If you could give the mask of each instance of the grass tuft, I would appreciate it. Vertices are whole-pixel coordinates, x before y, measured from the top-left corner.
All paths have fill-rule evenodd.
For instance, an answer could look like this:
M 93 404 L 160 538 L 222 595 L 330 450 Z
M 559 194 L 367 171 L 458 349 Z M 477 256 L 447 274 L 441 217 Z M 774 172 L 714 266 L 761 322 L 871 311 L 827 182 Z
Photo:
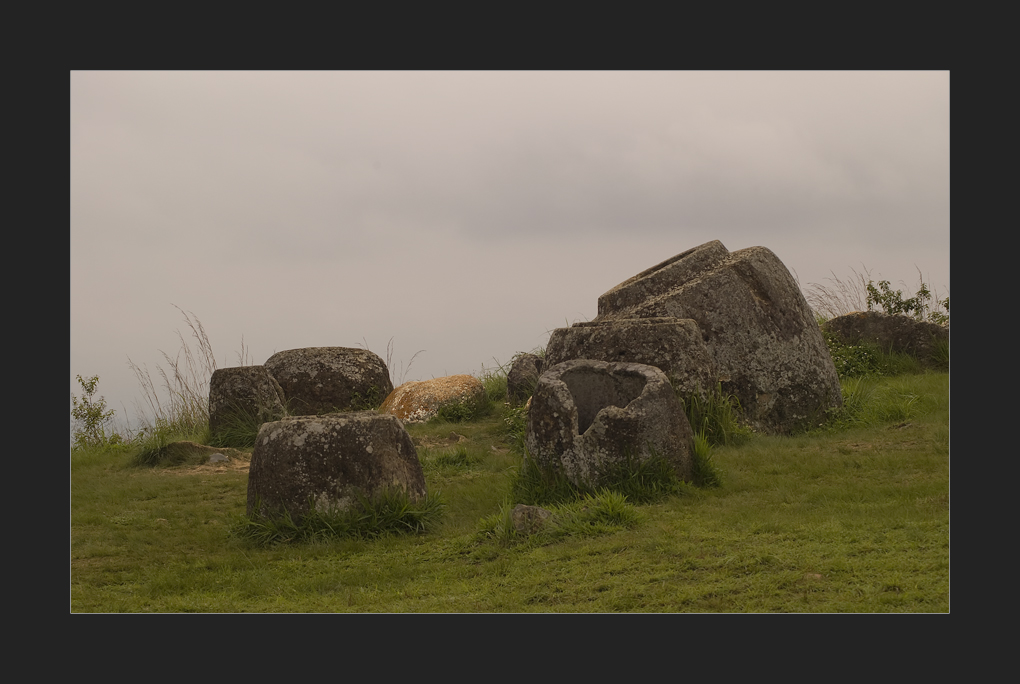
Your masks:
M 737 445 L 745 443 L 753 436 L 752 431 L 740 421 L 741 410 L 739 402 L 735 396 L 725 394 L 719 382 L 712 392 L 700 393 L 696 392 L 686 399 L 678 395 L 692 429 L 697 434 L 701 434 L 710 445 Z
M 527 453 L 511 481 L 512 499 L 517 502 L 533 505 L 573 501 L 603 490 L 621 494 L 636 503 L 647 503 L 659 501 L 669 496 L 683 494 L 687 486 L 680 478 L 669 461 L 655 454 L 644 460 L 632 458 L 609 466 L 596 475 L 598 486 L 575 485 L 560 470 L 553 468 L 543 468 Z
M 348 538 L 371 539 L 397 534 L 423 534 L 435 528 L 441 518 L 444 504 L 439 493 L 429 493 L 420 501 L 414 502 L 401 490 L 391 490 L 373 497 L 359 496 L 357 504 L 348 509 L 319 510 L 312 505 L 309 513 L 296 520 L 289 512 L 272 515 L 263 514 L 257 502 L 255 514 L 240 516 L 231 531 L 232 536 L 259 546 Z
M 532 546 L 548 545 L 570 537 L 584 539 L 618 532 L 636 527 L 644 520 L 644 516 L 622 493 L 603 488 L 577 497 L 572 500 L 549 506 L 551 517 L 539 530 L 531 534 L 519 532 L 513 524 L 512 513 L 514 506 L 508 498 L 501 504 L 497 512 L 480 520 L 478 535 L 482 540 L 494 542 L 500 546 L 509 547 L 525 544 Z
M 703 432 L 697 432 L 694 437 L 694 450 L 692 454 L 693 466 L 692 483 L 698 487 L 722 487 L 722 478 L 713 460 L 712 446 Z

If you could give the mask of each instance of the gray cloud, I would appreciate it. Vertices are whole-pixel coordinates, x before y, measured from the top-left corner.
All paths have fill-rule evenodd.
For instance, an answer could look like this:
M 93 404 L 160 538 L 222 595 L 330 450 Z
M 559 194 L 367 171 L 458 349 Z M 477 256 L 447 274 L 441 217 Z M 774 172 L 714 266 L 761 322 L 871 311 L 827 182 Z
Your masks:
M 177 349 L 173 329 L 183 324 L 170 302 L 196 312 L 228 361 L 243 335 L 257 363 L 277 349 L 324 344 L 384 349 L 390 336 L 406 358 L 424 347 L 409 377 L 478 371 L 481 363 L 542 344 L 549 328 L 595 314 L 597 295 L 644 268 L 712 238 L 734 249 L 761 244 L 774 250 L 805 284 L 864 265 L 890 280 L 916 281 L 915 265 L 942 290 L 949 286 L 949 77 L 947 72 L 708 72 L 218 73 L 74 72 L 71 78 L 71 376 L 98 373 L 108 398 L 128 403 L 138 392 L 124 359 L 160 361 L 156 349 Z

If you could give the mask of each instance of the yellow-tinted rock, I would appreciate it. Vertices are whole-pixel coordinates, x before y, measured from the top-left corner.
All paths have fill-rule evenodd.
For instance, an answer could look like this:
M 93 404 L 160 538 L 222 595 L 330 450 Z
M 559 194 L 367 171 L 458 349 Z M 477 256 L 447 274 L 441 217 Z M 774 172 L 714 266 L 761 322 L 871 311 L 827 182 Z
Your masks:
M 423 381 L 413 381 L 404 383 L 392 391 L 382 404 L 379 411 L 397 416 L 402 421 L 411 423 L 424 422 L 434 417 L 443 405 L 483 402 L 485 398 L 485 389 L 481 381 L 471 375 L 454 375 Z

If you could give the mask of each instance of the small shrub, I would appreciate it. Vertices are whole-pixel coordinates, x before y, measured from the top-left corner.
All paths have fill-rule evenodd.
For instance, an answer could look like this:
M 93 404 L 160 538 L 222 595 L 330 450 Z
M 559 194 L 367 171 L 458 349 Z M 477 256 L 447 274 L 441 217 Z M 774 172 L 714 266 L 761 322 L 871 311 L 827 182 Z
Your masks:
M 386 398 L 380 396 L 380 391 L 378 387 L 374 385 L 363 394 L 359 392 L 353 392 L 347 411 L 362 411 L 378 409 Z M 339 412 L 344 411 L 344 409 L 338 409 L 333 412 Z
M 97 398 L 94 396 L 99 378 L 95 375 L 85 380 L 78 374 L 77 379 L 84 393 L 80 399 L 72 393 L 72 416 L 78 425 L 73 434 L 75 447 L 81 449 L 105 446 L 111 441 L 106 432 L 106 426 L 113 418 L 116 413 L 112 410 L 107 410 L 105 399 L 101 396 Z M 122 441 L 117 435 L 116 443 Z
M 837 374 L 841 378 L 873 376 L 890 376 L 923 372 L 925 367 L 921 361 L 910 354 L 883 350 L 877 344 L 861 341 L 851 344 L 845 343 L 838 334 L 823 331 L 823 336 L 833 361 Z M 945 355 L 948 356 L 948 345 L 945 345 Z
M 823 332 L 824 338 L 835 367 L 837 374 L 840 378 L 851 377 L 860 377 L 881 374 L 883 367 L 882 354 L 877 345 L 867 343 L 847 344 L 836 334 L 829 332 Z
M 942 325 L 949 324 L 949 296 L 932 302 L 933 294 L 921 278 L 918 290 L 914 296 L 904 300 L 902 290 L 892 291 L 889 281 L 883 280 L 876 285 L 870 279 L 867 285 L 867 305 L 870 311 L 875 304 L 881 306 L 884 313 L 895 315 L 899 314 L 911 316 L 918 320 L 931 322 Z M 938 309 L 944 309 L 944 313 Z

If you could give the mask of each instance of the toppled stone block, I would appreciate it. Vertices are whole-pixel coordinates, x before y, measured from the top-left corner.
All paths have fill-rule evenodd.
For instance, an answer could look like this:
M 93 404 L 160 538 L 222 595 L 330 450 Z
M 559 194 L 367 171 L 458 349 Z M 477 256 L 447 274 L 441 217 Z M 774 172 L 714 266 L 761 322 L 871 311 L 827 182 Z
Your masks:
M 579 359 L 561 363 L 543 372 L 539 379 L 528 414 L 526 437 L 528 452 L 542 469 L 561 472 L 576 486 L 596 487 L 601 485 L 607 474 L 617 469 L 655 457 L 666 458 L 681 479 L 690 481 L 692 473 L 693 436 L 689 423 L 665 374 L 653 366 Z
M 393 389 L 388 370 L 382 359 L 372 352 L 364 349 L 339 347 L 316 347 L 282 351 L 271 356 L 263 365 L 282 388 L 291 415 L 316 415 L 338 411 L 376 409 L 382 401 Z
M 752 247 L 731 253 L 717 240 L 682 253 L 618 285 L 599 298 L 599 314 L 593 321 L 596 325 L 619 319 L 669 317 L 694 320 L 716 365 L 723 391 L 738 398 L 745 418 L 756 429 L 776 433 L 786 433 L 811 427 L 823 421 L 827 410 L 842 406 L 841 389 L 834 365 L 814 316 L 794 279 L 776 255 L 765 247 Z
M 531 506 L 523 504 L 518 504 L 511 512 L 511 520 L 515 530 L 520 534 L 527 535 L 533 534 L 542 530 L 552 516 L 552 512 L 538 506 Z
M 258 513 L 271 516 L 287 512 L 296 519 L 313 509 L 322 512 L 346 510 L 357 503 L 359 495 L 371 498 L 387 491 L 398 490 L 407 494 L 410 500 L 417 501 L 426 495 L 426 484 L 417 452 L 404 426 L 395 416 L 366 411 L 308 417 L 292 417 L 264 424 L 258 434 L 250 465 L 247 504 L 248 516 Z

